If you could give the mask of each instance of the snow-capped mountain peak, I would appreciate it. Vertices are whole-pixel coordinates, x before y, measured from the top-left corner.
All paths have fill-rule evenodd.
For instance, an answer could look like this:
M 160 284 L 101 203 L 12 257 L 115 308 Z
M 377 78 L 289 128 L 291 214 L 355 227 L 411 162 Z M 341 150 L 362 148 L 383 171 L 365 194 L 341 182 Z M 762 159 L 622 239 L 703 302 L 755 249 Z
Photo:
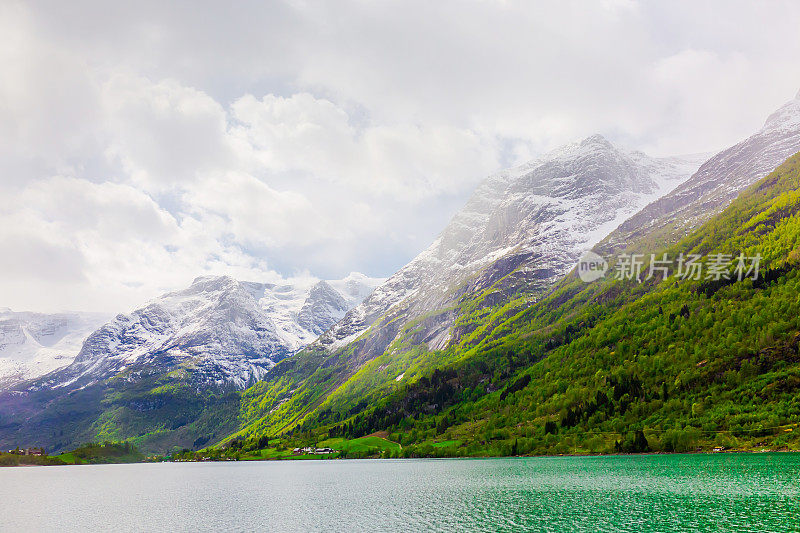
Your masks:
M 348 305 L 352 307 L 359 303 L 373 291 L 376 285 L 375 278 L 371 278 L 359 272 L 352 272 L 347 276 L 340 280 L 330 280 L 326 282 L 342 295 L 348 301 Z
M 352 306 L 341 292 L 337 292 L 327 281 L 320 281 L 311 288 L 297 318 L 297 324 L 318 336 L 338 321 Z
M 796 97 L 782 106 L 768 117 L 762 129 L 762 133 L 778 131 L 792 131 L 800 127 L 800 92 Z
M 789 157 L 800 150 L 800 99 L 796 97 L 782 106 L 770 115 L 762 128 L 749 137 L 709 158 L 691 178 L 682 183 L 671 192 L 661 197 L 627 220 L 605 238 L 596 249 L 601 255 L 612 256 L 627 248 L 646 253 L 651 251 L 642 248 L 656 243 L 665 244 L 676 240 L 724 208 L 745 188 L 768 174 Z
M 329 282 L 310 279 L 299 279 L 276 284 L 239 281 L 229 276 L 199 276 L 185 289 L 167 293 L 128 314 L 121 314 L 88 336 L 73 363 L 63 370 L 47 376 L 44 385 L 50 387 L 81 386 L 126 371 L 147 372 L 167 372 L 174 368 L 191 369 L 194 381 L 200 384 L 234 385 L 240 388 L 260 378 L 277 362 L 300 349 L 337 321 L 382 281 L 359 274 L 352 274 L 346 278 Z M 334 287 L 347 289 L 342 293 Z
M 601 135 L 592 135 L 578 142 L 563 146 L 529 162 L 493 175 L 484 181 L 430 247 L 395 274 L 319 339 L 319 344 L 335 349 L 353 341 L 375 324 L 381 330 L 355 350 L 355 356 L 365 358 L 380 354 L 408 322 L 418 317 L 449 308 L 464 294 L 488 286 L 514 271 L 528 289 L 546 288 L 571 268 L 583 253 L 620 223 L 652 200 L 674 188 L 690 176 L 702 162 L 697 158 L 652 158 L 640 152 L 619 148 Z M 446 312 L 427 320 L 419 332 L 420 339 L 432 348 L 441 348 L 449 342 L 454 315 Z
M 0 389 L 24 380 L 35 378 L 70 364 L 78 353 L 85 338 L 109 318 L 107 314 L 74 312 L 49 314 L 26 312 L 13 312 L 9 307 L 0 308 Z

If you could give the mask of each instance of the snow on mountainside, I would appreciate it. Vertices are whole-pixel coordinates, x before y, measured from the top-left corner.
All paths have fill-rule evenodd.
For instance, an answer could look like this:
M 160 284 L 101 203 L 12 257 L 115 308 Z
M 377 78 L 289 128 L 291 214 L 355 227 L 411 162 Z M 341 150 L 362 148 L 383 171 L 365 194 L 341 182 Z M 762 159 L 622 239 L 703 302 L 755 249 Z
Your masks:
M 62 313 L 50 314 L 26 312 L 14 312 L 7 308 L 0 308 L 0 389 L 28 379 L 32 379 L 48 373 L 71 363 L 78 353 L 85 338 L 108 319 L 109 315 L 92 313 Z
M 645 252 L 653 252 L 645 246 L 659 246 L 675 241 L 722 210 L 745 188 L 768 174 L 792 155 L 800 151 L 800 93 L 792 100 L 770 115 L 761 129 L 750 137 L 710 158 L 692 177 L 673 191 L 649 205 L 625 222 L 595 248 L 600 254 L 610 257 L 629 247 Z M 638 242 L 645 237 L 647 242 Z
M 121 314 L 89 336 L 72 364 L 63 370 L 50 375 L 36 387 L 59 388 L 71 385 L 80 386 L 112 376 L 124 371 L 149 373 L 189 368 L 197 384 L 233 384 L 241 388 L 260 378 L 278 361 L 292 354 L 313 340 L 361 301 L 380 280 L 354 273 L 344 279 L 333 281 L 296 280 L 286 284 L 270 284 L 239 281 L 227 276 L 198 278 L 186 289 L 166 294 L 129 314 Z
M 640 152 L 620 149 L 598 134 L 579 142 L 565 146 L 524 165 L 492 175 L 480 185 L 463 209 L 459 211 L 432 245 L 389 279 L 316 342 L 330 349 L 336 349 L 356 339 L 377 322 L 381 322 L 356 348 L 356 358 L 367 359 L 380 354 L 410 320 L 453 305 L 461 295 L 489 285 L 512 271 L 525 278 L 526 284 L 544 288 L 566 273 L 588 249 L 624 220 L 653 200 L 675 188 L 692 174 L 703 160 L 699 157 L 679 158 L 651 158 Z M 436 320 L 428 320 L 416 340 L 427 343 L 430 348 L 441 348 L 447 345 L 454 316 L 446 313 Z

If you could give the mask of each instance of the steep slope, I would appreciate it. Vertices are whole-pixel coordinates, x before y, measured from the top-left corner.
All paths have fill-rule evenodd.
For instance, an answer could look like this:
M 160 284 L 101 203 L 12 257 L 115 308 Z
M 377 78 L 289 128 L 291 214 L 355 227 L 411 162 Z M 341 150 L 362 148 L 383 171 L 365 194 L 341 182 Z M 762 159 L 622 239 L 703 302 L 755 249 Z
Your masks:
M 792 100 L 770 115 L 761 129 L 750 137 L 716 155 L 703 164 L 693 176 L 670 193 L 660 198 L 626 221 L 617 229 L 609 234 L 595 249 L 600 255 L 611 257 L 625 250 L 650 252 L 654 249 L 676 241 L 722 210 L 744 189 L 773 170 L 790 156 L 800 150 L 800 93 Z
M 340 318 L 381 281 L 355 273 L 342 280 L 329 281 L 306 280 L 280 285 L 237 281 L 229 277 L 198 277 L 187 289 L 166 294 L 127 315 L 121 314 L 88 336 L 74 361 L 67 367 L 14 387 L 0 396 L 0 441 L 5 445 L 35 443 L 58 449 L 98 438 L 136 438 L 147 450 L 174 443 L 192 447 L 230 430 L 235 425 L 239 399 L 237 391 L 261 378 L 280 360 L 293 354 Z
M 355 437 L 381 430 L 402 444 L 406 455 L 507 455 L 537 453 L 575 453 L 709 450 L 715 447 L 742 449 L 800 449 L 800 279 L 800 157 L 799 153 L 743 193 L 729 207 L 676 244 L 660 250 L 675 261 L 680 255 L 699 254 L 706 260 L 699 280 L 680 278 L 674 262 L 668 276 L 657 276 L 643 283 L 611 276 L 586 285 L 573 275 L 561 282 L 558 289 L 521 313 L 511 316 L 473 347 L 451 347 L 461 358 L 410 383 L 386 398 L 347 411 L 315 413 L 296 434 L 310 440 L 334 436 Z M 739 254 L 747 258 L 762 256 L 757 271 L 737 272 Z M 732 259 L 719 277 L 709 270 L 719 253 Z
M 91 313 L 61 313 L 51 314 L 24 312 L 15 312 L 3 307 L 0 311 L 0 390 L 14 385 L 23 381 L 33 379 L 68 365 L 73 361 L 80 350 L 84 339 L 108 319 L 108 315 Z
M 445 309 L 455 303 L 462 295 L 490 285 L 512 271 L 517 271 L 513 289 L 523 286 L 533 293 L 549 286 L 573 266 L 581 254 L 624 220 L 652 200 L 666 193 L 687 178 L 700 164 L 699 158 L 650 158 L 640 152 L 630 152 L 615 147 L 599 134 L 579 142 L 565 146 L 529 163 L 494 175 L 481 184 L 463 209 L 456 215 L 432 245 L 390 278 L 318 341 L 320 345 L 333 349 L 346 345 L 379 321 L 378 328 L 364 344 L 364 348 L 356 347 L 357 357 L 368 357 L 386 348 L 403 325 L 418 317 Z M 427 326 L 422 339 L 430 349 L 444 348 L 455 316 L 444 314 Z
M 267 416 L 270 431 L 295 422 L 368 364 L 383 373 L 363 379 L 358 393 L 397 385 L 396 377 L 405 371 L 403 364 L 420 359 L 419 351 L 440 350 L 469 334 L 469 325 L 459 324 L 465 301 L 493 287 L 492 294 L 475 305 L 485 309 L 515 298 L 530 303 L 550 287 L 576 263 L 581 254 L 631 214 L 685 180 L 699 165 L 699 160 L 674 158 L 652 159 L 641 153 L 619 149 L 598 135 L 561 148 L 527 164 L 488 178 L 430 247 L 385 282 L 312 345 L 287 364 L 278 366 L 267 380 L 246 393 L 246 420 Z M 389 376 L 384 369 L 398 367 L 397 372 Z

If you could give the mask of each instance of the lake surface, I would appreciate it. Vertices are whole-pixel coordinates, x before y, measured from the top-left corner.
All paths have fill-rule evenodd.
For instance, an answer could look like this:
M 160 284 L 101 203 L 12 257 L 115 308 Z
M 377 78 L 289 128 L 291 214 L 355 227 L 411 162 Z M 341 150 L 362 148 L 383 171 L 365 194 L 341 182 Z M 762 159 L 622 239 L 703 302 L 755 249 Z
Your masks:
M 265 462 L 179 463 L 15 468 L 0 469 L 0 531 L 235 531 L 258 530 L 291 531 L 521 531 L 674 531 L 678 530 L 771 531 L 800 531 L 800 453 L 687 455 L 427 460 L 336 460 Z

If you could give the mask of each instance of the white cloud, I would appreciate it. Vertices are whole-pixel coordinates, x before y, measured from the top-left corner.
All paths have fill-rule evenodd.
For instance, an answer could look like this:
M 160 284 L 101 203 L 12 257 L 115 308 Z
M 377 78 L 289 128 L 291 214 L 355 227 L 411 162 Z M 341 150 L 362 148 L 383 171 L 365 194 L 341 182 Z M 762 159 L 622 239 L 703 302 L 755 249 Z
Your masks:
M 293 170 L 307 171 L 323 179 L 329 178 L 338 169 L 320 168 L 326 161 L 345 167 L 349 165 L 355 149 L 354 138 L 358 132 L 348 123 L 349 117 L 344 111 L 328 100 L 318 99 L 307 93 L 300 93 L 287 98 L 267 94 L 260 101 L 252 95 L 245 95 L 232 104 L 232 114 L 242 126 L 235 131 L 256 149 L 259 162 L 272 171 L 282 172 Z
M 281 276 L 269 270 L 266 263 L 245 253 L 236 243 L 226 242 L 220 229 L 230 226 L 186 216 L 179 220 L 162 208 L 147 194 L 130 186 L 106 182 L 97 184 L 74 178 L 56 177 L 37 182 L 15 194 L 5 196 L 0 204 L 3 215 L 0 219 L 0 246 L 6 252 L 0 267 L 0 293 L 11 300 L 23 298 L 37 309 L 59 309 L 80 307 L 117 311 L 128 309 L 162 292 L 187 284 L 197 275 L 230 273 L 247 279 L 278 280 Z
M 228 168 L 236 164 L 233 148 L 229 143 L 225 110 L 218 103 L 201 91 L 182 86 L 172 79 L 154 83 L 146 79 L 117 74 L 103 86 L 103 99 L 108 119 L 108 132 L 110 140 L 106 155 L 112 158 L 118 157 L 127 173 L 146 187 L 165 188 L 194 180 L 199 173 Z
M 47 43 L 37 37 L 32 15 L 16 3 L 1 3 L 0 8 L 0 33 L 3 37 L 0 46 L 0 99 L 0 187 L 20 186 L 44 171 L 62 171 L 82 166 L 90 159 L 92 150 L 96 148 L 93 138 L 93 126 L 99 115 L 96 87 L 90 73 L 80 58 Z
M 302 172 L 317 179 L 330 181 L 359 189 L 369 196 L 391 195 L 400 199 L 412 201 L 443 194 L 456 194 L 471 186 L 489 172 L 497 168 L 496 147 L 469 130 L 443 126 L 430 127 L 410 124 L 353 126 L 351 118 L 344 110 L 328 100 L 316 98 L 305 92 L 286 98 L 268 95 L 259 100 L 247 94 L 232 105 L 232 114 L 241 125 L 234 133 L 249 142 L 256 158 L 265 168 L 273 172 Z
M 120 309 L 179 286 L 204 273 L 228 273 L 242 278 L 273 279 L 291 275 L 335 277 L 355 269 L 386 276 L 426 246 L 485 174 L 597 131 L 628 145 L 659 154 L 706 151 L 727 146 L 760 126 L 767 114 L 797 92 L 800 8 L 795 2 L 672 2 L 668 4 L 627 2 L 379 2 L 259 2 L 206 6 L 201 11 L 191 2 L 83 5 L 38 0 L 0 5 L 0 250 L 0 307 Z
M 176 220 L 160 208 L 157 203 L 144 193 L 129 185 L 105 182 L 97 184 L 73 177 L 56 176 L 45 180 L 38 180 L 19 193 L 13 201 L 22 212 L 36 212 L 44 222 L 58 226 L 66 235 L 90 232 L 109 239 L 135 239 L 167 242 L 176 235 L 178 228 Z
M 195 216 L 216 234 L 223 235 L 230 234 L 235 241 L 251 247 L 276 248 L 288 245 L 304 246 L 317 244 L 329 237 L 329 221 L 302 195 L 292 191 L 278 192 L 259 180 L 247 174 L 229 172 L 222 175 L 210 177 L 196 184 L 184 198 Z

